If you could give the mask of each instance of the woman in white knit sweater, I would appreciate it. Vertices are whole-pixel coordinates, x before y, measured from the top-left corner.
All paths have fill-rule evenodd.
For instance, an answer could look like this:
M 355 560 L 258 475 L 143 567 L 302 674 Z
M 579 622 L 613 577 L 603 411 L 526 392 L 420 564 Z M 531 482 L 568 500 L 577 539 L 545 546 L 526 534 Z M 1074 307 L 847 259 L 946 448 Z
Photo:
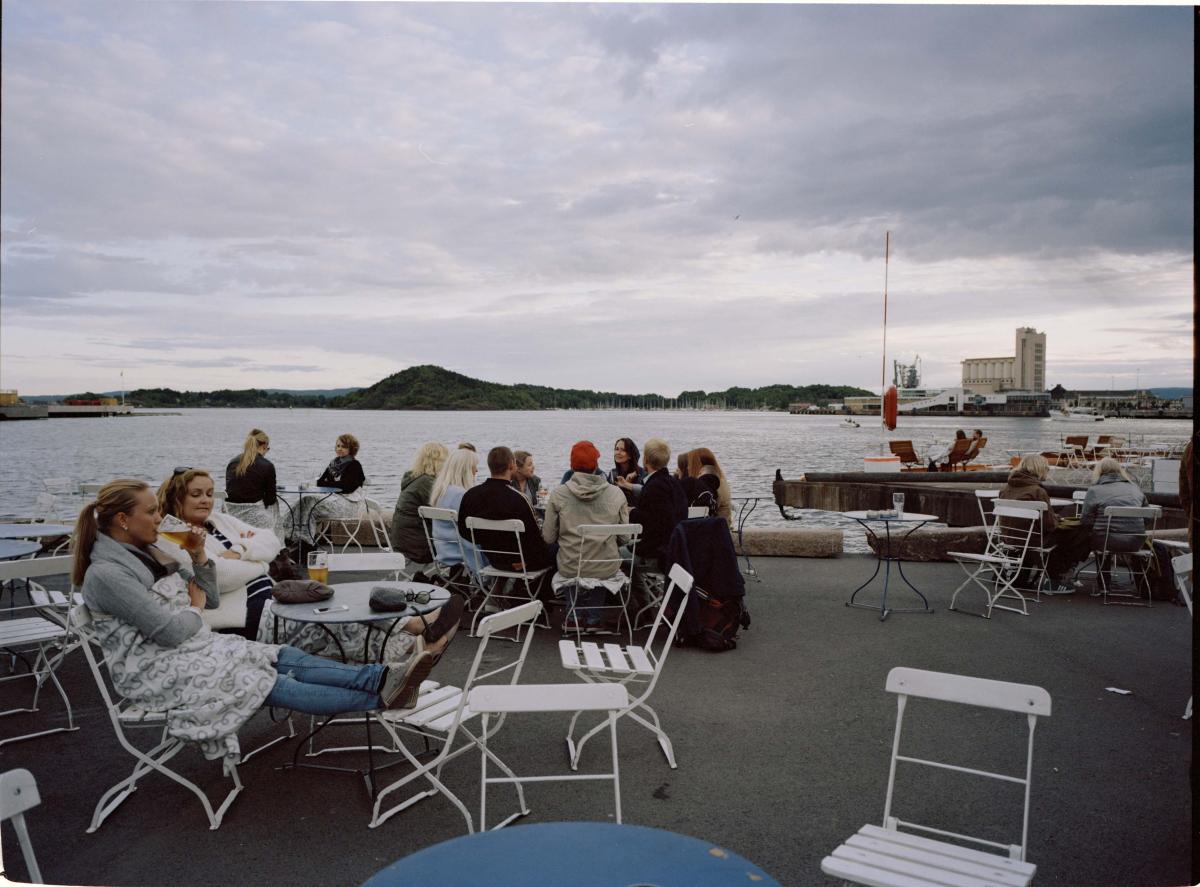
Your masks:
M 231 515 L 214 510 L 214 485 L 211 476 L 203 469 L 179 469 L 158 488 L 159 511 L 208 530 L 204 548 L 215 564 L 220 603 L 219 608 L 203 610 L 201 615 L 207 625 L 214 630 L 232 629 L 250 639 L 254 639 L 264 604 L 271 594 L 273 583 L 268 573 L 269 565 L 282 547 L 280 540 L 268 530 L 254 527 Z M 160 536 L 158 547 L 184 566 L 190 563 L 189 554 L 165 536 Z

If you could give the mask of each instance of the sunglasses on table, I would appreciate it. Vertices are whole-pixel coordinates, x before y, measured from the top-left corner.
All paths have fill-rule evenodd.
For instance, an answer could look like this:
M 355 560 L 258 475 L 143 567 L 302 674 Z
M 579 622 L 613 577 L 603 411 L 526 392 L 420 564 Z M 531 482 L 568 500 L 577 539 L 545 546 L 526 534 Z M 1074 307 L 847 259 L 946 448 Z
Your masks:
M 409 603 L 427 604 L 431 599 L 431 593 L 427 591 L 416 592 L 410 591 L 404 591 L 404 600 Z

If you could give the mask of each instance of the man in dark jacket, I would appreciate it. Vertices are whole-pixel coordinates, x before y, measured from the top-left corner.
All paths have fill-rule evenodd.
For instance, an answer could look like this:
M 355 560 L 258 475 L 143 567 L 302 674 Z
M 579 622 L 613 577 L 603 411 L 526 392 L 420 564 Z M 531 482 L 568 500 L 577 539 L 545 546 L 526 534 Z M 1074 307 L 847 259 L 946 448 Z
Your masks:
M 509 484 L 516 467 L 514 453 L 507 447 L 499 446 L 491 449 L 487 457 L 490 477 L 481 484 L 466 491 L 459 505 L 458 514 L 458 529 L 460 536 L 469 541 L 473 537 L 465 522 L 468 517 L 478 517 L 493 520 L 519 519 L 524 527 L 520 537 L 521 552 L 524 558 L 524 569 L 534 571 L 554 565 L 554 558 L 543 538 L 528 500 Z M 520 569 L 518 559 L 514 551 L 511 563 L 498 562 L 493 552 L 512 552 L 516 544 L 512 533 L 492 531 L 476 531 L 474 538 L 493 565 L 501 569 Z
M 662 569 L 662 556 L 675 526 L 687 517 L 687 500 L 680 482 L 666 470 L 670 457 L 670 449 L 666 442 L 657 438 L 652 438 L 643 445 L 643 463 L 647 474 L 637 506 L 630 511 L 630 523 L 640 523 L 643 527 L 637 554 L 648 559 L 658 559 Z

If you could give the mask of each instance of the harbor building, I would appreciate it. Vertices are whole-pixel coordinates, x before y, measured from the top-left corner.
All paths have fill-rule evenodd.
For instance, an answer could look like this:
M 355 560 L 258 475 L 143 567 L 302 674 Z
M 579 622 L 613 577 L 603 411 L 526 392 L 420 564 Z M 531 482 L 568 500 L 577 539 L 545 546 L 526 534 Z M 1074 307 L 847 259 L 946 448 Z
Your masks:
M 977 394 L 990 394 L 1011 391 L 1041 392 L 1045 390 L 1046 336 L 1030 326 L 1016 329 L 1015 338 L 1015 352 L 1014 356 L 969 358 L 962 361 L 961 386 Z

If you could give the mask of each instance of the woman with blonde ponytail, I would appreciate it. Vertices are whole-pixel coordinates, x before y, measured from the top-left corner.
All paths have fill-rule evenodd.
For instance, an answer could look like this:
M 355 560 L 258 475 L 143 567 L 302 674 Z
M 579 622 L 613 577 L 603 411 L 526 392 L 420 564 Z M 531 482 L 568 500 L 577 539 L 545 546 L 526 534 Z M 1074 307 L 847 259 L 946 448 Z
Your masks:
M 310 655 L 293 647 L 254 642 L 235 634 L 215 634 L 201 618 L 201 610 L 219 605 L 215 565 L 205 550 L 207 531 L 192 525 L 181 547 L 188 556 L 183 566 L 156 548 L 161 517 L 156 494 L 141 480 L 117 480 L 106 485 L 79 516 L 72 577 L 91 615 L 93 636 L 103 649 L 115 689 L 121 696 L 147 711 L 165 712 L 168 734 L 198 744 L 207 758 L 223 758 L 234 764 L 240 756 L 237 731 L 263 704 L 314 714 L 336 714 L 415 705 L 419 687 L 454 634 L 462 610 L 447 606 L 433 612 L 434 622 L 424 631 L 426 648 L 402 665 L 373 664 L 354 666 Z
M 252 526 L 270 531 L 281 541 L 286 540 L 288 523 L 281 515 L 276 493 L 277 483 L 275 466 L 265 457 L 270 448 L 270 439 L 262 430 L 255 428 L 250 431 L 245 441 L 242 453 L 228 463 L 225 474 L 226 490 L 226 512 Z

